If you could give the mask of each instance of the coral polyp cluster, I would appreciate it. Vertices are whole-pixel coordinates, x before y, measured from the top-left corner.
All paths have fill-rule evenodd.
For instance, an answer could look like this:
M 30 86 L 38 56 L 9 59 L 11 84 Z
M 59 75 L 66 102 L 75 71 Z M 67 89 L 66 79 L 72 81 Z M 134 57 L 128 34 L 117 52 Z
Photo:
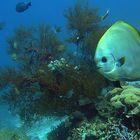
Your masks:
M 48 69 L 52 71 L 59 70 L 57 69 L 62 69 L 66 67 L 70 67 L 69 66 L 66 61 L 65 58 L 62 58 L 59 60 L 50 61 L 49 65 L 48 63 Z
M 139 115 L 140 113 L 140 89 L 132 86 L 124 86 L 123 88 L 119 88 L 113 89 L 113 90 L 109 92 L 108 96 L 110 96 L 109 99 L 110 97 L 110 101 L 112 105 L 113 106 L 117 109 L 121 109 L 121 107 L 124 111 L 124 112 L 127 116 L 127 117 L 135 115 Z
M 89 139 L 110 140 L 112 139 L 117 140 L 124 140 L 126 139 L 131 140 L 133 139 L 138 140 L 140 137 L 140 132 L 139 130 L 140 126 L 139 119 L 140 121 L 139 112 L 139 93 L 140 89 L 132 86 L 124 86 L 121 88 L 113 88 L 115 89 L 109 91 L 105 97 L 100 96 L 95 99 L 97 100 L 94 100 L 95 108 L 93 108 L 97 111 L 94 117 L 90 120 L 86 119 L 88 118 L 83 118 L 83 119 L 78 125 L 78 127 L 74 127 L 73 129 L 69 131 L 70 136 L 68 136 L 72 139 L 85 140 Z

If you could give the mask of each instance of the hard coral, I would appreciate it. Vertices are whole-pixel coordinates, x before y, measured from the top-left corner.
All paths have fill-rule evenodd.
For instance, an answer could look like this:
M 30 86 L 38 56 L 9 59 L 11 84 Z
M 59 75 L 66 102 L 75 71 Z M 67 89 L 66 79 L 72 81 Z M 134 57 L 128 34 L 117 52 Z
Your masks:
M 121 90 L 121 88 L 114 89 L 108 93 L 108 96 L 110 99 L 111 104 L 117 109 L 124 108 L 124 110 L 125 114 L 129 116 L 136 115 L 140 115 L 140 89 L 132 86 L 124 86 Z
M 130 130 L 124 125 L 117 121 L 117 118 L 116 120 L 114 119 L 106 121 L 102 120 L 97 117 L 92 121 L 91 122 L 83 121 L 78 128 L 75 128 L 72 130 L 72 134 L 71 139 L 74 140 L 87 140 L 89 137 L 92 140 L 124 140 L 133 140 L 133 139 L 137 140 L 139 136 L 140 135 L 138 130 L 134 132 L 135 131 Z

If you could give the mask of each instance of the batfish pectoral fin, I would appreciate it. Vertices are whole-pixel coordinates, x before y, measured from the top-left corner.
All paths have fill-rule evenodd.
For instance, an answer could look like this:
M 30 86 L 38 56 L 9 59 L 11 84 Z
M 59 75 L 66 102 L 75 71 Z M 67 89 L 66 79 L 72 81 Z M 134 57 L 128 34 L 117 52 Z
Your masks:
M 122 57 L 117 61 L 119 62 L 119 66 L 122 66 L 125 62 L 125 57 L 124 56 Z

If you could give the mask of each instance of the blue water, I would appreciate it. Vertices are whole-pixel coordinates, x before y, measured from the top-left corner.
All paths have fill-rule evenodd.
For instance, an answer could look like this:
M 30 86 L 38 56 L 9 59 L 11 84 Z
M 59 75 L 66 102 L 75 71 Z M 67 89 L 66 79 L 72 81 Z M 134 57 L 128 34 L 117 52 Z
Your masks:
M 4 29 L 5 30 L 0 31 L 0 54 L 1 52 L 0 59 L 0 66 L 9 65 L 13 64 L 6 52 L 7 45 L 5 40 L 6 40 L 7 35 L 8 36 L 13 33 L 12 32 L 14 28 L 20 25 L 28 25 L 37 24 L 41 22 L 46 22 L 52 25 L 59 25 L 63 26 L 66 22 L 64 17 L 63 15 L 66 8 L 72 5 L 77 1 L 75 0 L 68 0 L 70 1 L 62 0 L 57 1 L 55 0 L 32 0 L 32 5 L 29 9 L 22 13 L 17 13 L 15 10 L 15 5 L 19 2 L 25 1 L 23 0 L 16 0 L 8 1 L 10 0 L 5 0 L 0 2 L 0 10 L 1 16 L 0 21 L 7 23 Z M 106 22 L 112 23 L 116 21 L 117 20 L 124 20 L 132 24 L 138 28 L 140 29 L 140 18 L 139 14 L 140 10 L 139 11 L 140 1 L 138 0 L 133 1 L 123 0 L 113 0 L 115 1 L 109 0 L 104 0 L 106 1 L 98 0 L 90 0 L 90 3 L 94 6 L 98 8 L 99 8 L 99 12 L 102 16 L 107 9 L 110 9 L 110 15 L 107 20 Z

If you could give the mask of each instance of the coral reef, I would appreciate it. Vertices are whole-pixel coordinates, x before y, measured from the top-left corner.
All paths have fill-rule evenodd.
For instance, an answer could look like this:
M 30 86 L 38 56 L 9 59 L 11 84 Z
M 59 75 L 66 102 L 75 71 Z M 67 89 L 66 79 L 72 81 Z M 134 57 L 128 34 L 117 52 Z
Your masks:
M 49 116 L 63 116 L 67 115 L 68 119 L 51 133 L 48 135 L 49 139 L 86 140 L 94 139 L 103 140 L 136 140 L 140 139 L 140 94 L 140 89 L 132 86 L 122 86 L 122 88 L 115 88 L 110 91 L 106 90 L 106 94 L 103 96 L 99 96 L 102 90 L 106 85 L 106 80 L 101 75 L 97 73 L 95 65 L 92 58 L 98 41 L 101 36 L 106 30 L 109 27 L 100 23 L 103 22 L 98 14 L 98 9 L 91 7 L 87 1 L 79 1 L 74 6 L 67 9 L 64 15 L 67 20 L 67 29 L 70 33 L 66 41 L 62 40 L 58 35 L 62 28 L 56 26 L 54 31 L 51 26 L 44 23 L 37 26 L 32 26 L 28 27 L 22 26 L 14 30 L 13 35 L 7 39 L 8 47 L 8 53 L 16 64 L 16 68 L 8 67 L 0 70 L 0 88 L 3 89 L 9 88 L 1 94 L 0 99 L 10 104 L 10 111 L 15 114 L 19 114 L 22 120 L 29 126 L 45 114 Z M 0 133 L 5 139 L 19 139 L 20 136 L 15 132 L 3 130 Z M 71 52 L 67 51 L 67 49 L 74 45 L 76 48 Z M 8 134 L 5 137 L 4 133 Z M 105 88 L 109 89 L 111 88 L 107 87 Z
M 8 53 L 16 64 L 16 68 L 8 68 L 1 70 L 0 79 L 0 87 L 4 88 L 9 85 L 10 89 L 9 92 L 1 96 L 1 99 L 7 102 L 10 106 L 10 111 L 16 114 L 19 114 L 21 118 L 29 124 L 34 120 L 34 116 L 41 116 L 47 113 L 49 115 L 70 115 L 74 112 L 81 112 L 76 114 L 82 114 L 88 118 L 92 118 L 94 115 L 94 106 L 92 102 L 91 98 L 96 98 L 99 94 L 101 90 L 105 83 L 105 79 L 100 75 L 99 75 L 95 69 L 95 66 L 91 56 L 94 51 L 94 47 L 95 47 L 100 36 L 107 28 L 100 26 L 100 16 L 98 16 L 96 9 L 91 7 L 87 4 L 86 5 L 78 3 L 66 11 L 65 16 L 67 19 L 67 29 L 72 32 L 69 37 L 68 42 L 62 41 L 56 32 L 52 28 L 52 27 L 44 23 L 37 26 L 21 26 L 14 30 L 14 33 L 7 39 L 8 47 Z M 75 44 L 77 48 L 77 53 L 74 57 L 73 52 L 69 55 L 68 55 L 66 46 L 71 47 L 71 43 Z M 72 40 L 73 38 L 76 39 L 76 42 Z M 59 32 L 61 29 L 55 29 Z
M 113 106 L 117 109 L 122 109 L 123 113 L 124 114 L 128 117 L 135 115 L 138 115 L 139 117 L 140 111 L 140 89 L 132 86 L 123 86 L 123 88 L 116 88 L 111 91 L 109 91 L 108 95 L 107 95 L 110 100 L 110 101 L 112 105 Z
M 70 140 L 94 140 L 92 139 L 99 140 L 138 140 L 140 137 L 140 133 L 138 123 L 139 119 L 133 118 L 131 119 L 126 117 L 123 113 L 120 116 L 120 111 L 118 115 L 118 110 L 115 110 L 111 103 L 108 99 L 107 97 L 98 97 L 98 98 L 92 101 L 92 103 L 96 105 L 95 106 L 93 110 L 94 110 L 94 114 L 91 119 L 87 119 L 89 118 L 85 115 L 85 109 L 82 113 L 82 110 L 80 111 L 73 112 L 66 122 L 59 127 L 49 134 L 48 138 L 50 139 L 57 138 L 57 135 L 61 140 L 61 134 L 64 134 L 61 132 L 65 132 L 65 134 L 63 135 L 65 139 Z M 90 106 L 86 107 L 87 112 L 91 111 L 89 107 Z
M 31 138 L 27 136 L 25 136 L 27 135 L 23 133 L 22 130 L 18 129 L 20 130 L 3 129 L 1 129 L 0 132 L 0 139 L 3 140 L 31 140 Z
M 0 80 L 1 78 L 0 83 L 0 88 L 4 87 L 9 83 L 11 83 L 12 84 L 14 80 L 14 83 L 17 82 L 19 76 L 20 76 L 18 72 L 17 73 L 16 68 L 12 67 L 6 67 L 4 68 L 0 68 Z
M 105 140 L 129 140 L 138 140 L 140 137 L 140 132 L 139 130 L 140 126 L 138 122 L 139 122 L 139 117 L 136 118 L 136 117 L 129 118 L 125 116 L 124 112 L 114 108 L 114 107 L 112 104 L 112 102 L 110 102 L 109 97 L 117 96 L 116 93 L 122 91 L 122 89 L 116 89 L 112 92 L 108 94 L 114 94 L 112 95 L 113 96 L 109 95 L 105 97 L 100 97 L 100 96 L 96 99 L 94 100 L 95 108 L 97 111 L 96 113 L 91 120 L 87 120 L 87 118 L 84 118 L 77 127 L 72 128 L 69 132 L 69 140 L 88 140 L 92 139 Z M 132 89 L 129 89 L 129 91 L 132 91 Z M 133 90 L 134 90 L 136 91 L 137 90 L 133 88 Z
M 49 113 L 52 112 L 60 112 L 57 114 L 64 114 L 67 112 L 71 113 L 79 107 L 77 104 L 79 100 L 82 96 L 85 97 L 96 97 L 100 92 L 100 91 L 104 84 L 104 79 L 95 72 L 90 71 L 88 68 L 85 72 L 85 67 L 79 67 L 70 63 L 68 63 L 66 59 L 62 58 L 59 59 L 61 60 L 57 59 L 48 63 L 48 64 L 44 65 L 37 70 L 36 73 L 31 74 L 30 72 L 25 69 L 21 69 L 23 73 L 21 73 L 17 71 L 15 72 L 13 78 L 11 76 L 11 82 L 10 83 L 9 82 L 5 77 L 4 81 L 5 80 L 10 84 L 11 83 L 12 83 L 11 91 L 7 94 L 2 97 L 6 100 L 11 104 L 11 108 L 16 108 L 16 112 L 20 114 L 23 119 L 28 121 L 32 119 L 32 116 L 37 113 L 39 115 L 43 114 L 47 112 Z
M 68 136 L 69 132 L 69 128 L 65 127 L 65 122 L 63 123 L 56 128 L 52 131 L 50 131 L 52 132 L 48 134 L 47 139 L 50 140 L 63 140 L 61 139 L 66 140 L 69 135 Z
M 138 140 L 138 139 L 140 135 L 139 131 L 137 131 L 129 130 L 126 126 L 116 121 L 120 121 L 118 120 L 117 120 L 109 118 L 108 122 L 102 120 L 98 118 L 95 118 L 92 122 L 83 121 L 78 128 L 72 130 L 72 135 L 71 139 L 74 140 L 87 140 L 91 139 L 106 140 Z

